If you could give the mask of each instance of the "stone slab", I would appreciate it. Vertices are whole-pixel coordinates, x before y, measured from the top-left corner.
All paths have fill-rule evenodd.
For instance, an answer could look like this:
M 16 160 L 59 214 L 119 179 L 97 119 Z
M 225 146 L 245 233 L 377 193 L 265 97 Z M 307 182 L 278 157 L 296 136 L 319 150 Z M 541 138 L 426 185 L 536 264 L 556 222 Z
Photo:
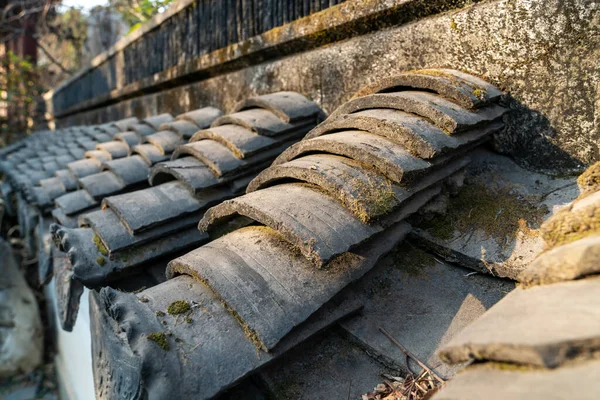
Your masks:
M 552 399 L 560 400 L 565 399 L 596 400 L 600 391 L 600 360 L 588 361 L 551 370 L 515 370 L 495 368 L 491 366 L 486 366 L 470 368 L 448 383 L 446 387 L 431 399 L 435 400 L 504 400 L 508 399 L 517 400 L 545 400 Z
M 440 357 L 450 363 L 457 363 L 471 360 L 504 362 L 551 368 L 557 367 L 575 357 L 585 356 L 600 350 L 600 308 L 597 304 L 600 300 L 600 278 L 589 278 L 582 280 L 535 287 L 527 289 L 515 289 L 480 318 L 451 340 L 440 352 Z
M 531 285 L 548 284 L 563 281 L 568 281 L 600 273 L 600 236 L 591 236 L 550 250 L 542 254 L 535 260 L 523 271 L 517 277 L 518 281 L 526 285 Z

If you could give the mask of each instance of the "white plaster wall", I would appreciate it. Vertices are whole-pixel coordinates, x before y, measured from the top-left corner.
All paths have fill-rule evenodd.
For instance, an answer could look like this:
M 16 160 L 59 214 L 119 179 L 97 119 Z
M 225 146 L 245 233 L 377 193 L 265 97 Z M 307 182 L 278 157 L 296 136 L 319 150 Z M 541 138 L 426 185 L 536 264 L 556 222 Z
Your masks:
M 55 331 L 57 347 L 57 353 L 55 360 L 61 394 L 68 400 L 90 400 L 95 398 L 92 367 L 91 339 L 89 313 L 89 290 L 86 288 L 81 298 L 81 302 L 77 320 L 72 332 L 67 332 L 61 329 L 58 317 L 55 311 L 57 307 L 56 301 L 54 279 L 46 287 L 45 292 L 51 314 L 54 320 L 53 327 Z

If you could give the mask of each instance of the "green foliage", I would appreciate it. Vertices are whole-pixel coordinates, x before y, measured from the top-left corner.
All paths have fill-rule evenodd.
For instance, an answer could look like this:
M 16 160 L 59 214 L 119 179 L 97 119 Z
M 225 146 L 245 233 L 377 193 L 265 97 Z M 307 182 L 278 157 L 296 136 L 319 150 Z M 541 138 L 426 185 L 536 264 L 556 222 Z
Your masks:
M 41 92 L 37 78 L 39 74 L 37 67 L 26 58 L 21 58 L 11 51 L 9 51 L 0 58 L 0 92 L 2 96 L 0 100 L 4 114 L 0 123 L 0 144 L 4 145 L 10 141 L 11 136 L 18 134 L 28 134 L 33 125 L 33 121 L 32 117 L 35 106 L 35 99 Z
M 120 13 L 127 24 L 131 27 L 130 32 L 137 29 L 145 22 L 151 19 L 155 15 L 164 11 L 174 0 L 111 0 L 110 5 L 116 9 Z

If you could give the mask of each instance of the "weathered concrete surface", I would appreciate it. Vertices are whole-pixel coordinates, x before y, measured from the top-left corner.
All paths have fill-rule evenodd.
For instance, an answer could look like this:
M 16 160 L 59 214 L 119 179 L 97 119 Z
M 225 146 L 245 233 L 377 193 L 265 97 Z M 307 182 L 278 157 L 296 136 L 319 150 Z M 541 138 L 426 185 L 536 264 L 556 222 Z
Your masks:
M 533 2 L 526 0 L 498 0 L 482 2 L 460 10 L 361 36 L 282 59 L 253 66 L 154 94 L 135 98 L 97 110 L 79 114 L 61 120 L 60 124 L 114 119 L 124 115 L 143 116 L 166 111 L 176 114 L 204 105 L 211 104 L 230 111 L 236 102 L 249 96 L 279 90 L 294 90 L 313 98 L 329 113 L 346 101 L 361 87 L 405 70 L 435 66 L 460 69 L 478 74 L 512 95 L 511 107 L 524 113 L 508 122 L 509 126 L 498 138 L 499 148 L 538 168 L 549 169 L 563 169 L 600 159 L 597 142 L 600 116 L 597 106 L 600 102 L 600 67 L 596 61 L 600 53 L 599 28 L 600 11 L 598 3 L 588 0 L 549 0 Z
M 385 373 L 397 376 L 398 372 L 389 369 L 375 361 L 361 349 L 332 332 L 317 336 L 283 356 L 281 360 L 276 361 L 258 375 L 275 399 L 314 400 L 347 399 L 360 399 L 361 394 L 371 390 L 382 381 L 381 374 Z
M 33 293 L 19 270 L 10 246 L 6 241 L 0 240 L 0 290 L 0 378 L 8 377 L 23 373 L 30 373 L 42 362 L 43 344 L 43 332 L 37 302 Z
M 540 224 L 553 212 L 569 203 L 579 195 L 575 177 L 557 178 L 520 168 L 511 158 L 484 150 L 479 150 L 471 156 L 472 161 L 468 168 L 465 185 L 456 196 L 450 196 L 445 207 L 437 211 L 443 215 L 426 216 L 420 221 L 413 237 L 421 245 L 431 250 L 446 260 L 479 271 L 513 279 L 544 250 L 545 244 L 539 232 Z
M 600 309 L 597 305 L 600 298 L 600 278 L 589 278 L 582 280 L 535 287 L 528 289 L 515 289 L 496 305 L 447 344 L 440 352 L 440 358 L 449 363 L 458 363 L 472 360 L 505 362 L 530 366 L 553 368 L 567 363 L 576 358 L 589 358 L 600 350 Z
M 600 381 L 598 377 L 600 373 L 600 361 L 596 360 L 567 366 L 553 370 L 523 370 L 507 368 L 500 366 L 485 366 L 471 368 L 460 374 L 452 381 L 438 394 L 433 397 L 434 400 L 507 400 L 533 400 L 564 399 L 593 400 L 597 399 L 600 392 Z
M 389 365 L 408 371 L 409 367 L 418 374 L 422 368 L 412 362 L 407 367 L 405 355 L 377 329 L 381 326 L 420 359 L 445 378 L 450 378 L 462 367 L 443 364 L 437 355 L 438 350 L 514 288 L 511 282 L 480 274 L 469 275 L 469 270 L 444 263 L 408 242 L 399 246 L 362 279 L 353 291 L 354 295 L 366 299 L 362 313 L 341 323 L 342 328 L 361 346 Z

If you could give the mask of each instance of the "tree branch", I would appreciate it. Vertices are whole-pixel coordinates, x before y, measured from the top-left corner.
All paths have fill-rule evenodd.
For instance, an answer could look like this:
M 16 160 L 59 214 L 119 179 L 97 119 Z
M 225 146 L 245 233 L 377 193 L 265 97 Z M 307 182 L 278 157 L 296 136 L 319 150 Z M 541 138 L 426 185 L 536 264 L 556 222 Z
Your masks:
M 65 73 L 71 76 L 73 72 L 67 69 L 48 51 L 42 44 L 39 40 L 32 35 L 28 35 L 35 43 L 38 48 L 45 54 L 52 63 L 56 65 Z

